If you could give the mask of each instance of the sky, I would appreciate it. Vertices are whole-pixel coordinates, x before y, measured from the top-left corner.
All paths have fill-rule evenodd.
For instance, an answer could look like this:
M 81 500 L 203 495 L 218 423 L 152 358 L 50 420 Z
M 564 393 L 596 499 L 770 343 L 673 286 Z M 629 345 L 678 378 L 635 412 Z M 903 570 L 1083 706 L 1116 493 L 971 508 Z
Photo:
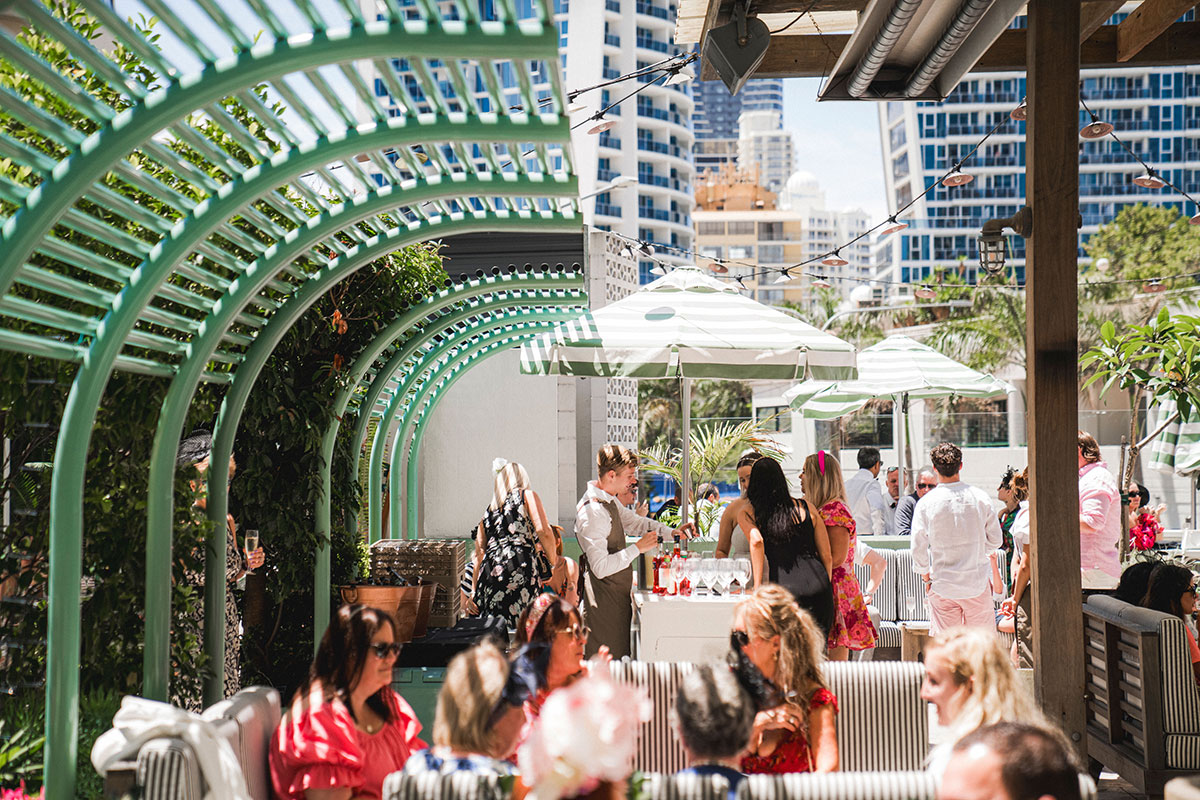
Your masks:
M 816 98 L 822 79 L 810 78 L 784 79 L 784 128 L 793 134 L 797 154 L 796 168 L 814 174 L 826 193 L 827 205 L 833 209 L 860 207 L 876 221 L 887 218 L 887 210 L 877 104 L 873 102 L 818 102 Z

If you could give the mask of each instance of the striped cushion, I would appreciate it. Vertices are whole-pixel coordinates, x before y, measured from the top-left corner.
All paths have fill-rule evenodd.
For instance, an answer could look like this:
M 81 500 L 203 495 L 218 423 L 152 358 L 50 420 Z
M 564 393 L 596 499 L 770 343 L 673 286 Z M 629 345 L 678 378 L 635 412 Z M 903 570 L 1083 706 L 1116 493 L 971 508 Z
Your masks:
M 895 577 L 897 582 L 896 601 L 897 605 L 895 621 L 929 621 L 924 583 L 913 570 L 913 562 L 910 550 L 896 550 L 895 555 Z M 915 610 L 910 614 L 907 609 L 906 600 L 910 596 L 916 596 Z M 893 565 L 889 561 L 889 571 Z
M 640 796 L 647 796 L 656 800 L 728 800 L 729 792 L 728 778 L 720 775 L 670 774 L 653 773 L 645 775 L 644 793 Z
M 738 800 L 850 800 L 934 800 L 936 793 L 936 781 L 932 774 L 924 771 L 907 771 L 903 772 L 874 772 L 810 774 L 750 775 L 739 789 Z
M 881 623 L 877 632 L 878 634 L 877 648 L 901 648 L 901 632 L 899 627 L 895 622 L 885 621 Z
M 398 771 L 390 774 L 384 780 L 381 794 L 382 800 L 505 800 L 511 793 L 511 787 L 505 790 L 503 781 L 496 775 L 483 775 L 466 771 L 443 774 L 431 772 L 410 775 Z
M 928 715 L 926 703 L 918 696 L 924 668 L 917 662 L 829 662 L 824 669 L 831 689 L 838 698 L 839 710 L 837 728 L 841 769 L 849 771 L 895 769 L 920 769 L 929 747 Z M 634 768 L 646 772 L 675 773 L 686 766 L 686 756 L 668 720 L 680 679 L 695 666 L 688 663 L 644 662 L 615 662 L 610 666 L 614 680 L 639 686 L 646 690 L 653 705 L 653 716 L 642 728 Z M 884 735 L 884 731 L 904 731 L 904 736 Z
M 923 666 L 916 662 L 829 662 L 823 668 L 831 689 L 838 698 L 839 710 L 837 721 L 840 767 L 842 771 L 920 770 L 929 748 L 928 706 L 920 697 L 920 687 L 924 673 Z
M 872 603 L 879 608 L 883 621 L 897 622 L 897 551 L 888 549 L 877 549 L 884 555 L 887 566 L 885 574 L 880 587 Z M 869 584 L 861 583 L 862 587 Z
M 139 749 L 137 761 L 137 784 L 142 790 L 141 797 L 147 800 L 201 800 L 203 796 L 201 771 L 192 747 L 179 739 L 152 739 Z
M 1167 733 L 1195 734 L 1200 732 L 1200 698 L 1191 664 L 1187 634 L 1182 620 L 1168 616 L 1159 623 L 1160 660 L 1162 675 L 1163 730 Z
M 1200 735 L 1183 735 L 1175 734 L 1164 736 L 1164 744 L 1166 767 L 1170 769 L 1200 769 Z

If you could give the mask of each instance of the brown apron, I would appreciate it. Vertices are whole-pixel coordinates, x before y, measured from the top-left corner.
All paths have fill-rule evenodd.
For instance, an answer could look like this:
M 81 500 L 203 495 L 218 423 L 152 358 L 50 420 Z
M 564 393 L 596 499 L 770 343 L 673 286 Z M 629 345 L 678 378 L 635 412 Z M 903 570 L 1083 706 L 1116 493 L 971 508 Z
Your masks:
M 630 641 L 632 625 L 632 600 L 633 566 L 629 566 L 604 578 L 597 578 L 592 573 L 585 553 L 580 563 L 584 586 L 581 594 L 583 622 L 591 630 L 584 654 L 590 659 L 602 645 L 607 645 L 614 661 L 630 654 Z M 623 526 L 616 503 L 593 500 L 606 508 L 611 518 L 611 529 L 606 541 L 607 549 L 610 554 L 622 551 L 626 546 Z

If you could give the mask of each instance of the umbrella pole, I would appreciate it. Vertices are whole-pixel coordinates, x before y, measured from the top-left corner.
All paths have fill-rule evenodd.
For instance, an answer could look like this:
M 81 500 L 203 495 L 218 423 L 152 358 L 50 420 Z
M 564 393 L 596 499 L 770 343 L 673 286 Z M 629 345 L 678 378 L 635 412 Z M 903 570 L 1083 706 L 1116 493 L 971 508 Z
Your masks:
M 900 494 L 906 493 L 907 473 L 905 469 L 905 454 L 906 444 L 904 435 L 902 407 L 899 398 L 893 397 L 893 442 L 899 474 Z
M 1192 529 L 1200 529 L 1200 525 L 1197 521 L 1197 483 L 1200 473 L 1193 473 L 1191 477 L 1191 510 L 1190 525 Z
M 912 454 L 912 445 L 909 427 L 909 393 L 903 393 L 901 401 L 901 406 L 903 418 L 903 424 L 902 437 L 904 442 L 905 458 L 904 468 L 908 485 L 908 490 L 915 491 L 916 477 L 914 473 Z
M 686 524 L 689 519 L 690 475 L 690 432 L 691 416 L 690 412 L 691 392 L 691 379 L 680 375 L 683 443 L 681 466 L 682 489 L 681 506 L 681 524 Z

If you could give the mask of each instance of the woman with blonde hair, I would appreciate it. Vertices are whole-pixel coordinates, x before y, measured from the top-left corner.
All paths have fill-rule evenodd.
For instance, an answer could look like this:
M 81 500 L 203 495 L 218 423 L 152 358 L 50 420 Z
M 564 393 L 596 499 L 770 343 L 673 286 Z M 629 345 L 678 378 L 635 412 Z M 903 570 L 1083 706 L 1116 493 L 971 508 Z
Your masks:
M 433 747 L 413 754 L 405 765 L 404 771 L 409 774 L 466 771 L 484 775 L 513 775 L 512 763 L 508 759 L 515 753 L 525 718 L 523 705 L 533 689 L 520 673 L 512 670 L 503 652 L 489 639 L 453 657 L 446 670 L 445 680 L 438 694 L 433 731 Z
M 822 450 L 807 457 L 801 475 L 803 496 L 818 512 L 825 525 L 831 551 L 833 568 L 831 579 L 835 611 L 826 642 L 830 660 L 847 661 L 850 650 L 868 650 L 875 646 L 877 636 L 854 570 L 856 537 L 856 525 L 852 514 L 846 505 L 846 492 L 840 464 L 832 455 Z
M 997 635 L 985 627 L 959 627 L 946 630 L 932 639 L 925 651 L 925 676 L 921 689 L 921 697 L 935 706 L 939 724 L 950 728 L 951 736 L 931 752 L 928 765 L 930 770 L 939 774 L 944 770 L 954 742 L 981 727 L 999 722 L 1017 722 L 1035 725 L 1062 736 L 1046 719 L 1021 681 Z
M 511 629 L 518 617 L 540 591 L 542 584 L 550 579 L 557 558 L 555 538 L 540 498 L 532 489 L 528 475 L 519 463 L 496 459 L 493 498 L 477 528 L 473 564 L 474 581 L 472 598 L 480 614 L 504 618 Z
M 757 588 L 735 606 L 732 634 L 735 645 L 787 698 L 784 704 L 756 715 L 747 754 L 741 760 L 741 772 L 748 773 L 821 772 L 837 771 L 839 762 L 835 720 L 837 700 L 828 687 L 821 671 L 823 636 L 810 614 L 799 607 L 789 591 L 778 585 L 766 584 Z

